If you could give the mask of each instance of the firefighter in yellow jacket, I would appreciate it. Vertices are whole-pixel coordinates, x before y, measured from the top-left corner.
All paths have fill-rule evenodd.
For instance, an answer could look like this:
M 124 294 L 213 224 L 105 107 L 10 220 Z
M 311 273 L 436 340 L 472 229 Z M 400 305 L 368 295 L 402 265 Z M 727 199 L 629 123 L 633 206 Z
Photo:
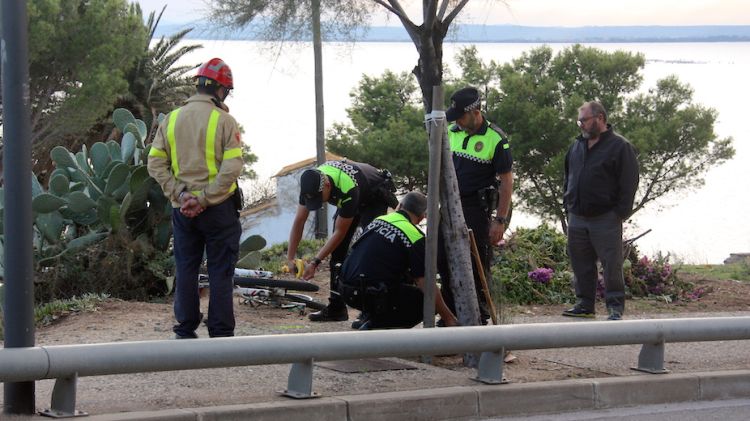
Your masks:
M 210 286 L 210 300 L 206 324 L 211 337 L 233 336 L 235 325 L 232 294 L 234 269 L 238 257 L 241 228 L 238 211 L 241 207 L 241 195 L 236 182 L 243 169 L 240 133 L 236 122 L 223 102 L 233 87 L 232 71 L 221 59 L 215 58 L 201 65 L 195 77 L 197 94 L 189 98 L 185 105 L 169 113 L 160 125 L 149 153 L 148 166 L 149 174 L 157 180 L 173 207 L 172 217 L 176 271 L 174 310 L 177 323 L 173 329 L 176 339 L 197 338 L 195 331 L 200 324 L 203 316 L 199 309 L 198 275 L 205 248 Z

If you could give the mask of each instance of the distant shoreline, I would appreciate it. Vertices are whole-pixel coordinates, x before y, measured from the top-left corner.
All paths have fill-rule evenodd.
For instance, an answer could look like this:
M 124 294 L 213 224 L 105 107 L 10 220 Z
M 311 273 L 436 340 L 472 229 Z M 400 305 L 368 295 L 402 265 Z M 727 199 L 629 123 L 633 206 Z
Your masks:
M 576 27 L 538 27 L 514 25 L 459 25 L 453 29 L 445 39 L 444 43 L 546 43 L 550 44 L 591 43 L 705 43 L 750 42 L 750 25 L 663 26 L 598 26 Z M 261 41 L 263 37 L 259 36 L 263 29 L 262 22 L 241 31 L 221 28 L 198 21 L 188 24 L 165 24 L 157 28 L 156 37 L 167 36 L 189 27 L 196 28 L 186 35 L 185 39 Z M 374 26 L 361 31 L 355 36 L 354 40 L 361 43 L 374 42 L 412 42 L 404 28 L 397 26 Z M 344 37 L 324 37 L 324 42 L 346 42 L 352 40 Z

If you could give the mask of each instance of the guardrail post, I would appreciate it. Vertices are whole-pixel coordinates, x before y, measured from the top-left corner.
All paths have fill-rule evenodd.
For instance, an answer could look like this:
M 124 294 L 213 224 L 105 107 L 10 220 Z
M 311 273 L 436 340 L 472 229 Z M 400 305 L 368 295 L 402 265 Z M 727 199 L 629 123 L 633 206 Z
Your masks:
M 318 397 L 318 395 L 312 392 L 312 384 L 313 360 L 311 359 L 303 362 L 293 363 L 289 374 L 287 390 L 283 391 L 281 395 L 297 399 L 305 399 Z
M 56 379 L 52 394 L 51 404 L 51 408 L 41 412 L 42 415 L 54 418 L 69 418 L 74 417 L 87 416 L 88 414 L 84 412 L 75 410 L 76 402 L 77 372 L 69 376 Z
M 639 354 L 638 362 L 638 366 L 633 368 L 635 370 L 655 374 L 662 374 L 670 372 L 664 368 L 664 341 L 660 342 L 651 344 L 643 344 L 642 348 Z
M 482 352 L 479 362 L 477 376 L 473 380 L 487 384 L 504 384 L 508 381 L 503 377 L 504 357 L 505 351 L 503 347 L 499 352 Z

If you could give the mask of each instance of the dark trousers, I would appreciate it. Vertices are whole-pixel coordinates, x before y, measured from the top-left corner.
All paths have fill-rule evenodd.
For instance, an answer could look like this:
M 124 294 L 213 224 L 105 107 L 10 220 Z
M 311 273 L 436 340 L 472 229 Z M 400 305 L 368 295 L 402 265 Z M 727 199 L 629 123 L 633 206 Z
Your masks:
M 210 337 L 233 336 L 235 325 L 232 296 L 234 269 L 238 258 L 241 229 L 237 211 L 232 200 L 227 200 L 218 205 L 209 207 L 195 218 L 188 218 L 181 214 L 179 209 L 173 209 L 172 219 L 174 235 L 174 251 L 176 266 L 176 277 L 174 301 L 174 310 L 177 323 L 172 330 L 180 336 L 193 336 L 201 321 L 198 277 L 205 249 L 210 287 L 208 318 L 206 323 Z
M 592 218 L 570 214 L 568 225 L 568 250 L 575 279 L 575 290 L 580 306 L 588 310 L 594 311 L 598 276 L 597 259 L 602 263 L 605 290 L 605 299 L 607 307 L 622 312 L 624 308 L 625 300 L 623 272 L 622 221 L 616 213 L 610 212 Z
M 489 232 L 491 220 L 491 211 L 478 204 L 466 204 L 462 206 L 467 227 L 473 231 L 483 269 L 487 280 L 491 279 L 490 266 L 492 259 L 492 247 L 489 240 Z M 445 242 L 441 228 L 438 238 L 439 242 L 438 251 L 437 267 L 441 280 L 441 293 L 446 304 L 455 315 L 455 303 L 453 293 L 451 289 L 451 279 L 445 247 Z M 481 319 L 479 322 L 483 324 L 490 316 L 490 312 L 482 290 L 483 289 L 477 266 L 472 254 L 472 266 L 476 293 L 477 293 Z
M 360 234 L 376 217 L 383 215 L 387 212 L 387 205 L 384 203 L 376 206 L 371 206 L 360 209 L 359 214 L 355 216 L 342 242 L 332 251 L 329 263 L 330 267 L 330 287 L 329 306 L 335 309 L 340 309 L 346 306 L 339 293 L 338 276 L 338 272 L 337 265 L 343 263 L 349 251 L 354 236 L 358 229 Z M 333 224 L 335 225 L 338 212 L 333 216 Z
M 417 286 L 403 283 L 398 283 L 386 288 L 384 284 L 379 288 L 380 293 L 368 293 L 365 288 L 344 282 L 340 287 L 341 294 L 346 304 L 365 313 L 372 324 L 372 328 L 377 329 L 412 328 L 421 322 L 423 318 L 423 293 Z

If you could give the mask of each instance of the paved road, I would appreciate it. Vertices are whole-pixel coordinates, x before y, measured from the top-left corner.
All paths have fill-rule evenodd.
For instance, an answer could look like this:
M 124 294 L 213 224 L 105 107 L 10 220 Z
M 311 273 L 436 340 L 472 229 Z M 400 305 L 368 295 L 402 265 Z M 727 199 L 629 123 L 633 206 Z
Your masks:
M 594 411 L 585 411 L 552 415 L 541 415 L 525 417 L 502 418 L 505 421 L 604 421 L 703 421 L 710 420 L 733 421 L 745 421 L 750 419 L 750 398 L 740 400 L 732 400 L 659 405 L 649 405 L 632 408 L 622 408 Z M 491 418 L 489 420 L 500 420 L 501 418 Z

